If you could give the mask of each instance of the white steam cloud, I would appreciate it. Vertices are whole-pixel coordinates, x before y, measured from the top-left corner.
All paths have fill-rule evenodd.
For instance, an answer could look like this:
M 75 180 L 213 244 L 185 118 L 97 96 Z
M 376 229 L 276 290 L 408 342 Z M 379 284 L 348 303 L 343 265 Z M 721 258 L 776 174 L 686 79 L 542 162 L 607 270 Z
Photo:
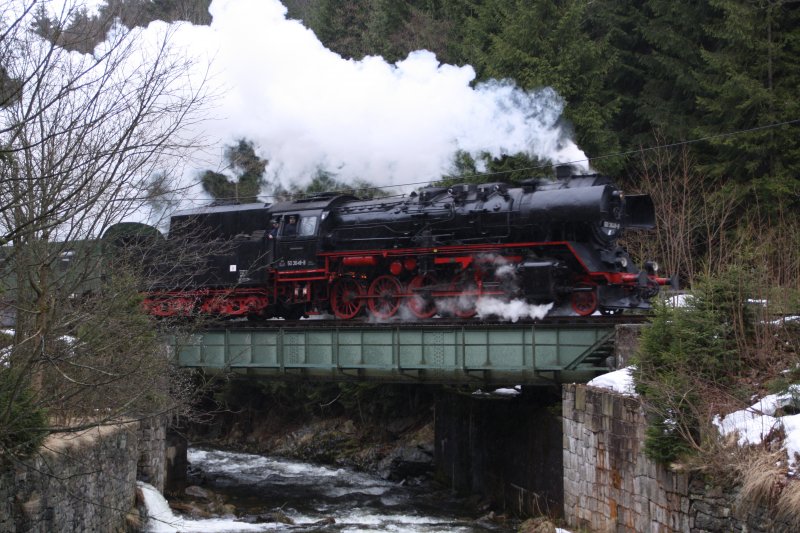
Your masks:
M 198 67 L 190 82 L 195 88 L 208 76 L 209 91 L 217 96 L 205 122 L 196 124 L 195 134 L 205 135 L 209 149 L 192 157 L 184 174 L 187 181 L 196 183 L 200 172 L 209 168 L 223 169 L 222 148 L 242 138 L 254 141 L 258 154 L 269 161 L 266 178 L 271 182 L 304 184 L 320 169 L 331 171 L 342 181 L 360 178 L 384 187 L 435 180 L 451 171 L 454 152 L 461 149 L 474 155 L 487 152 L 494 157 L 522 152 L 556 163 L 579 162 L 577 166 L 587 167 L 585 154 L 570 140 L 560 121 L 564 102 L 552 88 L 524 92 L 510 80 L 474 84 L 475 72 L 471 66 L 442 65 L 431 51 L 416 51 L 394 65 L 377 56 L 350 61 L 325 48 L 313 33 L 299 21 L 286 19 L 286 8 L 277 0 L 213 0 L 209 8 L 214 20 L 209 27 L 176 22 L 171 28 L 159 21 L 137 32 L 137 40 L 143 48 L 170 30 L 175 52 L 195 61 Z M 85 4 L 87 0 L 52 0 L 53 13 L 59 14 L 63 5 Z M 98 0 L 89 0 L 91 8 Z
M 440 64 L 433 53 L 418 50 L 396 64 L 389 64 L 380 57 L 367 57 L 360 61 L 348 60 L 325 48 L 314 34 L 298 21 L 286 19 L 286 8 L 277 0 L 213 0 L 210 10 L 214 20 L 209 28 L 182 24 L 175 36 L 188 53 L 202 55 L 213 60 L 211 79 L 222 95 L 211 129 L 222 145 L 243 137 L 255 141 L 259 154 L 270 161 L 267 172 L 285 184 L 306 182 L 319 167 L 335 172 L 340 180 L 362 178 L 380 185 L 396 185 L 439 178 L 450 170 L 453 153 L 460 149 L 475 154 L 485 150 L 495 156 L 524 152 L 559 163 L 585 160 L 585 156 L 567 136 L 558 123 L 564 101 L 550 88 L 526 93 L 505 80 L 470 86 L 476 75 L 472 67 Z
M 521 319 L 543 319 L 554 305 L 551 303 L 538 305 L 534 304 L 530 304 L 522 300 L 513 300 L 508 302 L 493 298 L 479 298 L 476 303 L 476 308 L 479 316 L 483 318 L 495 317 L 515 323 Z

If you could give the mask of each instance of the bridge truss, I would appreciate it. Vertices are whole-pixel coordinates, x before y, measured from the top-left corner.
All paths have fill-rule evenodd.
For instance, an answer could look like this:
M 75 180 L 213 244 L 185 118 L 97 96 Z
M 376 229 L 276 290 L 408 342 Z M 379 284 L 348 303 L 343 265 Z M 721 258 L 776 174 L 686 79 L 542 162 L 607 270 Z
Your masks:
M 414 382 L 454 384 L 511 385 L 549 385 L 570 382 L 585 382 L 613 368 L 615 331 L 620 327 L 614 320 L 593 319 L 579 322 L 510 324 L 506 323 L 349 323 L 307 320 L 295 322 L 278 321 L 257 325 L 233 323 L 209 327 L 201 333 L 171 340 L 177 362 L 180 367 L 198 367 L 213 372 L 230 372 L 244 376 L 285 380 Z

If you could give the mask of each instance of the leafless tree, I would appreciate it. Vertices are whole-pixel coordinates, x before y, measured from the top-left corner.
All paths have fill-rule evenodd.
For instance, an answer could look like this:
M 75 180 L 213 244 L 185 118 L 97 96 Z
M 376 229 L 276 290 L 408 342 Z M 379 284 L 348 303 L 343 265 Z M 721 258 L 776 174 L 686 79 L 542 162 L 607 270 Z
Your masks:
M 5 71 L 0 112 L 0 238 L 3 242 L 4 302 L 14 308 L 16 320 L 13 342 L 0 368 L 7 392 L 5 405 L 0 400 L 0 428 L 13 427 L 13 400 L 32 390 L 34 406 L 46 409 L 60 429 L 80 426 L 88 420 L 112 421 L 169 407 L 163 378 L 170 371 L 151 322 L 137 311 L 141 255 L 124 262 L 118 252 L 110 263 L 97 241 L 111 225 L 134 216 L 142 218 L 152 193 L 153 176 L 157 175 L 160 190 L 173 188 L 168 178 L 186 150 L 197 145 L 198 139 L 190 134 L 208 97 L 204 80 L 197 82 L 197 64 L 170 45 L 172 34 L 168 27 L 155 37 L 154 32 L 115 26 L 91 54 L 69 52 L 29 31 L 29 18 L 39 0 L 0 0 L 0 63 Z M 60 17 L 70 16 L 69 8 Z
M 687 150 L 660 149 L 643 153 L 637 180 L 643 191 L 651 195 L 656 206 L 656 232 L 634 234 L 628 237 L 628 245 L 636 257 L 657 258 L 668 275 L 679 275 L 682 286 L 691 286 L 701 274 L 709 274 L 708 270 L 714 266 L 728 264 L 736 249 L 730 237 L 730 231 L 736 223 L 735 215 L 738 200 L 732 195 L 724 194 L 723 187 L 709 182 L 694 165 Z

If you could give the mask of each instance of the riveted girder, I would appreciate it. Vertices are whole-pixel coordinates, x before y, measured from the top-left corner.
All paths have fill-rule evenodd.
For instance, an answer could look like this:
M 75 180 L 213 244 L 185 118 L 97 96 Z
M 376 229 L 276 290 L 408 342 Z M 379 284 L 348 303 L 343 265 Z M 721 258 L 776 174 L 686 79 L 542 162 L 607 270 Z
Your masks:
M 339 326 L 317 325 L 308 320 L 307 325 L 286 327 L 281 326 L 240 329 L 222 327 L 208 330 L 181 340 L 172 339 L 178 364 L 183 367 L 199 367 L 212 371 L 227 371 L 272 379 L 353 380 L 404 382 L 514 384 L 531 385 L 586 381 L 609 370 L 607 363 L 612 354 L 615 326 L 607 324 L 553 325 L 527 324 L 484 324 L 442 325 L 396 324 L 392 325 L 370 324 Z

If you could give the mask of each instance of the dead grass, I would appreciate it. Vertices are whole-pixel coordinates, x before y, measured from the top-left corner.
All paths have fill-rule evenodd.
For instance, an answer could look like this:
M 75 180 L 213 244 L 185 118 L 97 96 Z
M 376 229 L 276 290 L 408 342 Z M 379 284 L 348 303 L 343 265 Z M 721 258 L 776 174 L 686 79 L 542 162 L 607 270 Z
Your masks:
M 123 423 L 125 424 L 103 425 L 99 425 L 80 431 L 57 433 L 50 434 L 45 440 L 42 446 L 42 451 L 60 454 L 68 450 L 80 449 L 108 436 L 112 435 L 121 430 L 136 431 L 136 423 Z
M 777 515 L 776 518 L 781 522 L 785 522 L 796 531 L 800 531 L 800 481 L 792 481 L 787 484 L 781 493 L 776 506 Z
M 763 450 L 752 450 L 743 457 L 739 465 L 741 480 L 741 487 L 736 502 L 737 509 L 743 514 L 750 514 L 756 512 L 760 507 L 771 508 L 777 503 L 782 494 L 786 478 L 786 455 L 784 450 L 768 451 Z

